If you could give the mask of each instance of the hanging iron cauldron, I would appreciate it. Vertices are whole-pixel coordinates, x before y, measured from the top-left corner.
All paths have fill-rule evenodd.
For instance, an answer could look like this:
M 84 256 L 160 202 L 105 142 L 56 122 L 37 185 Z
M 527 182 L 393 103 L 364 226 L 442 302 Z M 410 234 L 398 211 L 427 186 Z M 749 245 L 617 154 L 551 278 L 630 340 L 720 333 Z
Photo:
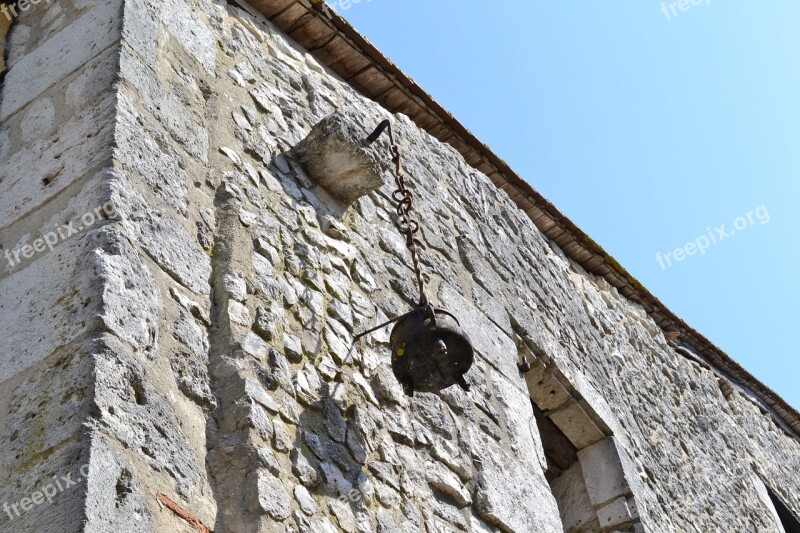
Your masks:
M 392 370 L 407 395 L 413 396 L 415 392 L 436 392 L 457 384 L 468 392 L 469 386 L 464 377 L 473 363 L 474 358 L 473 349 L 467 336 L 454 316 L 446 311 L 429 306 L 415 310 L 403 316 L 395 325 L 390 336 L 390 344 L 392 352 Z

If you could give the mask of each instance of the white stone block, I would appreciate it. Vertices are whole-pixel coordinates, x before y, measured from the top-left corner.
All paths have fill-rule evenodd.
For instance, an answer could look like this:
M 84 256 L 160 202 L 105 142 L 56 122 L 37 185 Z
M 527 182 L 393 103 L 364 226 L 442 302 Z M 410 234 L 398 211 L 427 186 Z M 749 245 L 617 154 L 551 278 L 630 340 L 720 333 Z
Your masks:
M 613 437 L 610 437 L 578 452 L 578 456 L 585 481 L 590 500 L 594 506 L 601 505 L 615 498 L 625 495 L 630 491 Z
M 118 40 L 120 36 L 121 4 L 119 0 L 113 0 L 96 7 L 62 30 L 19 61 L 8 72 L 5 80 L 0 108 L 0 121 L 2 121 L 34 99 L 51 86 L 88 62 L 94 57 Z

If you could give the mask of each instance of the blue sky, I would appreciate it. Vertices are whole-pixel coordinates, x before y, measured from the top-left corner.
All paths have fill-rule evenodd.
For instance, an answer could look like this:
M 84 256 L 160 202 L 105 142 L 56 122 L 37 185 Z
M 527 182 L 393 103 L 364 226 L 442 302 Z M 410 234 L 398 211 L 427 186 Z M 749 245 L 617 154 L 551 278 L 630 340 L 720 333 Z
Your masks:
M 604 2 L 363 0 L 339 12 L 546 197 L 607 250 L 662 301 L 795 407 L 800 407 L 800 388 L 795 384 L 800 370 L 795 339 L 800 329 L 798 277 L 793 266 L 800 263 L 796 233 L 800 226 L 800 31 L 800 1 L 734 3 L 710 0 L 673 14 L 657 0 Z M 709 242 L 701 256 L 696 246 L 705 246 L 704 235 Z

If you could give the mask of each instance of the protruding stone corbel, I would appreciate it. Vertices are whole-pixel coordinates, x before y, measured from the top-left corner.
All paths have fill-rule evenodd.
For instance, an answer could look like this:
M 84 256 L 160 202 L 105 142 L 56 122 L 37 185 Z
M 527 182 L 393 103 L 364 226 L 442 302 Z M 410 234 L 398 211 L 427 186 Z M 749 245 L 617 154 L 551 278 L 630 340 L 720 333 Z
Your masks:
M 360 198 L 380 188 L 384 183 L 380 173 L 381 165 L 378 152 L 365 143 L 368 134 L 356 118 L 345 111 L 340 110 L 324 119 L 312 128 L 311 132 L 292 151 L 293 156 L 302 164 L 309 177 L 317 184 L 323 188 L 334 198 L 348 205 L 353 203 Z

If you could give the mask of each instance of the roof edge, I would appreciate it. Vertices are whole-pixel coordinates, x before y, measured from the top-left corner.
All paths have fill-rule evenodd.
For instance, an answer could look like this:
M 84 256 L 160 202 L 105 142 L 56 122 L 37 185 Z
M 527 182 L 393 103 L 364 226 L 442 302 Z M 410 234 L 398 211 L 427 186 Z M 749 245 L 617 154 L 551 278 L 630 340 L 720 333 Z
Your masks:
M 567 256 L 591 274 L 604 278 L 629 300 L 640 305 L 664 332 L 679 333 L 679 339 L 723 372 L 750 390 L 767 405 L 784 424 L 778 424 L 783 428 L 790 428 L 795 438 L 800 440 L 800 414 L 776 393 L 753 376 L 705 337 L 687 324 L 672 312 L 598 244 L 524 180 L 507 164 L 349 24 L 346 20 L 326 5 L 323 0 L 251 0 L 250 5 L 363 95 L 377 102 L 391 112 L 405 114 L 420 127 L 436 138 L 454 147 L 472 167 L 488 176 L 497 187 L 503 190 L 548 238 L 559 246 Z

